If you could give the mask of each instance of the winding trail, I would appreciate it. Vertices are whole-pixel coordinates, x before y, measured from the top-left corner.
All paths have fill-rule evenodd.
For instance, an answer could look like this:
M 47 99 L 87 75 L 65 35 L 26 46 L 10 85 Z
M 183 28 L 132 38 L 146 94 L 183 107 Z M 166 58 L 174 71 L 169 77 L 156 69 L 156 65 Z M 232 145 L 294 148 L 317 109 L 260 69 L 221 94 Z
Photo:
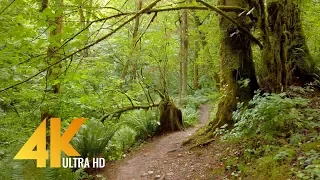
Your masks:
M 207 171 L 217 165 L 218 160 L 215 154 L 213 154 L 205 148 L 192 151 L 186 149 L 180 144 L 195 132 L 198 128 L 206 123 L 210 117 L 209 118 L 210 105 L 200 105 L 200 123 L 193 128 L 189 128 L 184 131 L 176 132 L 154 138 L 152 142 L 142 145 L 138 150 L 128 154 L 126 158 L 111 164 L 107 165 L 104 171 L 104 175 L 111 180 L 134 180 L 143 179 L 141 180 L 150 179 L 175 179 L 173 180 L 182 179 L 204 179 L 208 178 Z

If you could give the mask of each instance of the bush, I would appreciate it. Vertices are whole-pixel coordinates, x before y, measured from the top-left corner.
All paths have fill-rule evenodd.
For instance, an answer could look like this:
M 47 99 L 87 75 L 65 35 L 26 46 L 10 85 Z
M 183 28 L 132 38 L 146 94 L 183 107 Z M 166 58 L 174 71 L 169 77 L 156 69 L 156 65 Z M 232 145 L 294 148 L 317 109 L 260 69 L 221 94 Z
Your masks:
M 244 135 L 249 136 L 263 135 L 267 138 L 278 136 L 287 136 L 293 133 L 293 131 L 301 129 L 304 124 L 304 116 L 299 108 L 306 107 L 308 103 L 308 99 L 298 98 L 290 98 L 286 97 L 285 93 L 280 94 L 266 94 L 262 95 L 256 94 L 246 107 L 243 103 L 238 103 L 237 110 L 233 114 L 233 119 L 236 123 L 235 122 L 234 128 L 228 135 L 236 137 L 239 137 Z

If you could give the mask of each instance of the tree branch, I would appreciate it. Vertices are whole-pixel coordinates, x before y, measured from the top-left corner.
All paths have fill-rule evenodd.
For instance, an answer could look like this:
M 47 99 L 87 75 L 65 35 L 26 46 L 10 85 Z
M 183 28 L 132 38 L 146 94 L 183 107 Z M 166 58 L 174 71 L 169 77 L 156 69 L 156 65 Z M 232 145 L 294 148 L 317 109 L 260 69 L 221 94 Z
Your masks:
M 127 111 L 139 109 L 143 109 L 147 110 L 153 107 L 157 107 L 160 105 L 158 104 L 152 104 L 154 105 L 140 106 L 132 106 L 123 108 L 115 111 L 111 113 L 107 114 L 100 118 L 100 121 L 103 122 L 110 116 L 114 114 L 119 114 L 123 113 Z
M 137 44 L 141 39 L 142 37 L 146 32 L 150 26 L 151 24 L 154 20 L 157 15 L 157 14 L 156 12 L 149 22 L 143 33 L 142 32 L 136 41 L 134 45 L 134 49 L 135 48 Z
M 126 21 L 120 25 L 113 31 L 109 33 L 92 43 L 70 54 L 52 64 L 41 70 L 37 73 L 31 76 L 23 81 L 20 82 L 3 89 L 0 90 L 0 92 L 2 92 L 17 86 L 26 82 L 37 76 L 48 69 L 59 63 L 72 56 L 89 48 L 95 45 L 109 37 L 113 34 L 119 30 L 124 26 L 133 20 L 138 16 L 144 13 L 149 10 L 159 2 L 161 0 L 156 0 L 150 4 L 146 7 L 138 12 L 133 16 Z
M 138 16 L 142 14 L 148 14 L 154 12 L 159 12 L 179 10 L 184 9 L 205 10 L 209 10 L 211 9 L 227 18 L 228 17 L 230 21 L 237 25 L 240 29 L 247 33 L 251 39 L 253 39 L 262 49 L 262 44 L 249 32 L 245 29 L 239 25 L 231 18 L 225 15 L 226 14 L 221 11 L 223 10 L 228 11 L 242 11 L 247 10 L 239 7 L 224 6 L 220 6 L 214 7 L 200 0 L 196 0 L 199 2 L 203 2 L 208 7 L 194 6 L 182 6 L 170 8 L 156 9 L 150 9 L 153 7 L 161 0 L 156 0 L 150 4 L 146 7 L 137 12 L 127 12 L 110 16 L 105 18 L 100 19 L 93 21 L 87 25 L 87 26 L 70 38 L 65 42 L 58 48 L 55 50 L 57 51 L 64 47 L 65 45 L 87 29 L 94 23 L 106 20 L 123 16 L 135 14 L 130 18 L 124 22 L 111 32 L 102 37 L 94 42 L 70 54 L 50 65 L 43 69 L 39 70 L 39 72 L 22 81 L 7 87 L 0 90 L 0 92 L 2 92 L 22 84 L 29 81 L 40 74 L 48 69 L 73 56 L 78 53 L 83 51 L 97 44 L 106 39 L 115 33 L 119 30 L 124 26 L 133 20 Z M 47 58 L 48 56 L 44 57 Z M 220 10 L 221 7 L 222 10 Z
M 4 14 L 4 10 L 5 11 L 17 0 L 14 0 L 6 6 L 0 13 L 0 16 L 3 12 Z
M 209 4 L 201 0 L 195 0 L 198 2 L 202 4 L 207 7 L 216 12 L 222 16 L 227 19 L 232 23 L 237 26 L 240 30 L 248 35 L 248 37 L 260 47 L 260 49 L 263 49 L 263 46 L 258 39 L 255 38 L 247 29 L 243 27 L 239 24 L 233 19 L 227 15 L 221 10 L 220 9 Z

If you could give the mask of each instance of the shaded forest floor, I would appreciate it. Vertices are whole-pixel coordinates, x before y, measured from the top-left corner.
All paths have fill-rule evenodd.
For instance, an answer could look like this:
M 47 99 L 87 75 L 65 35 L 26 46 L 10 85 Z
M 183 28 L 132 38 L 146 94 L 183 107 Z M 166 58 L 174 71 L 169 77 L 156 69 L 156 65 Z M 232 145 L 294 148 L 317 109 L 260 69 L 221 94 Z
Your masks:
M 236 138 L 235 134 L 246 132 L 247 129 L 237 130 L 233 133 L 220 129 L 224 137 L 234 137 L 224 142 L 219 138 L 204 147 L 196 147 L 191 150 L 185 147 L 180 144 L 189 137 L 208 121 L 210 109 L 208 105 L 204 105 L 200 106 L 200 124 L 192 128 L 182 131 L 155 137 L 148 143 L 142 144 L 120 161 L 108 164 L 102 173 L 107 179 L 118 180 L 139 180 L 160 179 L 164 180 L 219 179 L 282 179 L 320 179 L 320 173 L 320 97 L 318 91 L 314 92 L 301 88 L 292 89 L 285 94 L 267 94 L 253 98 L 251 108 L 236 112 L 240 117 L 246 117 L 240 120 L 243 124 L 247 124 L 256 117 L 265 121 L 259 121 L 258 126 L 251 126 L 255 131 L 261 127 L 265 128 L 263 133 L 250 134 Z M 268 122 L 272 122 L 277 126 L 265 126 Z
M 153 141 L 146 144 L 142 144 L 139 149 L 128 154 L 127 157 L 121 160 L 107 165 L 103 174 L 109 179 L 117 180 L 159 179 L 208 179 L 210 170 L 214 169 L 221 165 L 220 160 L 219 152 L 224 151 L 224 147 L 214 143 L 210 144 L 208 148 L 199 148 L 192 150 L 190 150 L 182 146 L 181 143 L 194 133 L 197 129 L 205 124 L 208 120 L 210 107 L 207 105 L 200 105 L 200 123 L 193 128 L 189 128 L 184 131 L 177 132 L 153 138 Z

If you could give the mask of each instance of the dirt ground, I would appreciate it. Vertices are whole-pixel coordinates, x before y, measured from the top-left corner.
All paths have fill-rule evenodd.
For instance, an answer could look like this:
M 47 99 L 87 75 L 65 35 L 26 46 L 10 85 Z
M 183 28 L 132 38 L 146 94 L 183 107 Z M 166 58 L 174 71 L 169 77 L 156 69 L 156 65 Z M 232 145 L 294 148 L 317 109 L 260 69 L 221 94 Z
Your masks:
M 104 174 L 108 180 L 140 180 L 159 179 L 166 180 L 211 179 L 210 170 L 222 165 L 220 161 L 220 156 L 219 152 L 223 151 L 222 147 L 215 146 L 215 143 L 210 144 L 208 148 L 199 148 L 192 150 L 183 147 L 181 143 L 194 133 L 197 129 L 205 124 L 209 120 L 210 105 L 201 105 L 200 108 L 200 118 L 199 116 L 200 123 L 195 127 L 187 129 L 184 131 L 176 132 L 158 137 L 155 137 L 153 141 L 149 143 L 141 145 L 141 146 L 138 150 L 128 154 L 127 157 L 119 161 L 107 165 L 105 169 Z

